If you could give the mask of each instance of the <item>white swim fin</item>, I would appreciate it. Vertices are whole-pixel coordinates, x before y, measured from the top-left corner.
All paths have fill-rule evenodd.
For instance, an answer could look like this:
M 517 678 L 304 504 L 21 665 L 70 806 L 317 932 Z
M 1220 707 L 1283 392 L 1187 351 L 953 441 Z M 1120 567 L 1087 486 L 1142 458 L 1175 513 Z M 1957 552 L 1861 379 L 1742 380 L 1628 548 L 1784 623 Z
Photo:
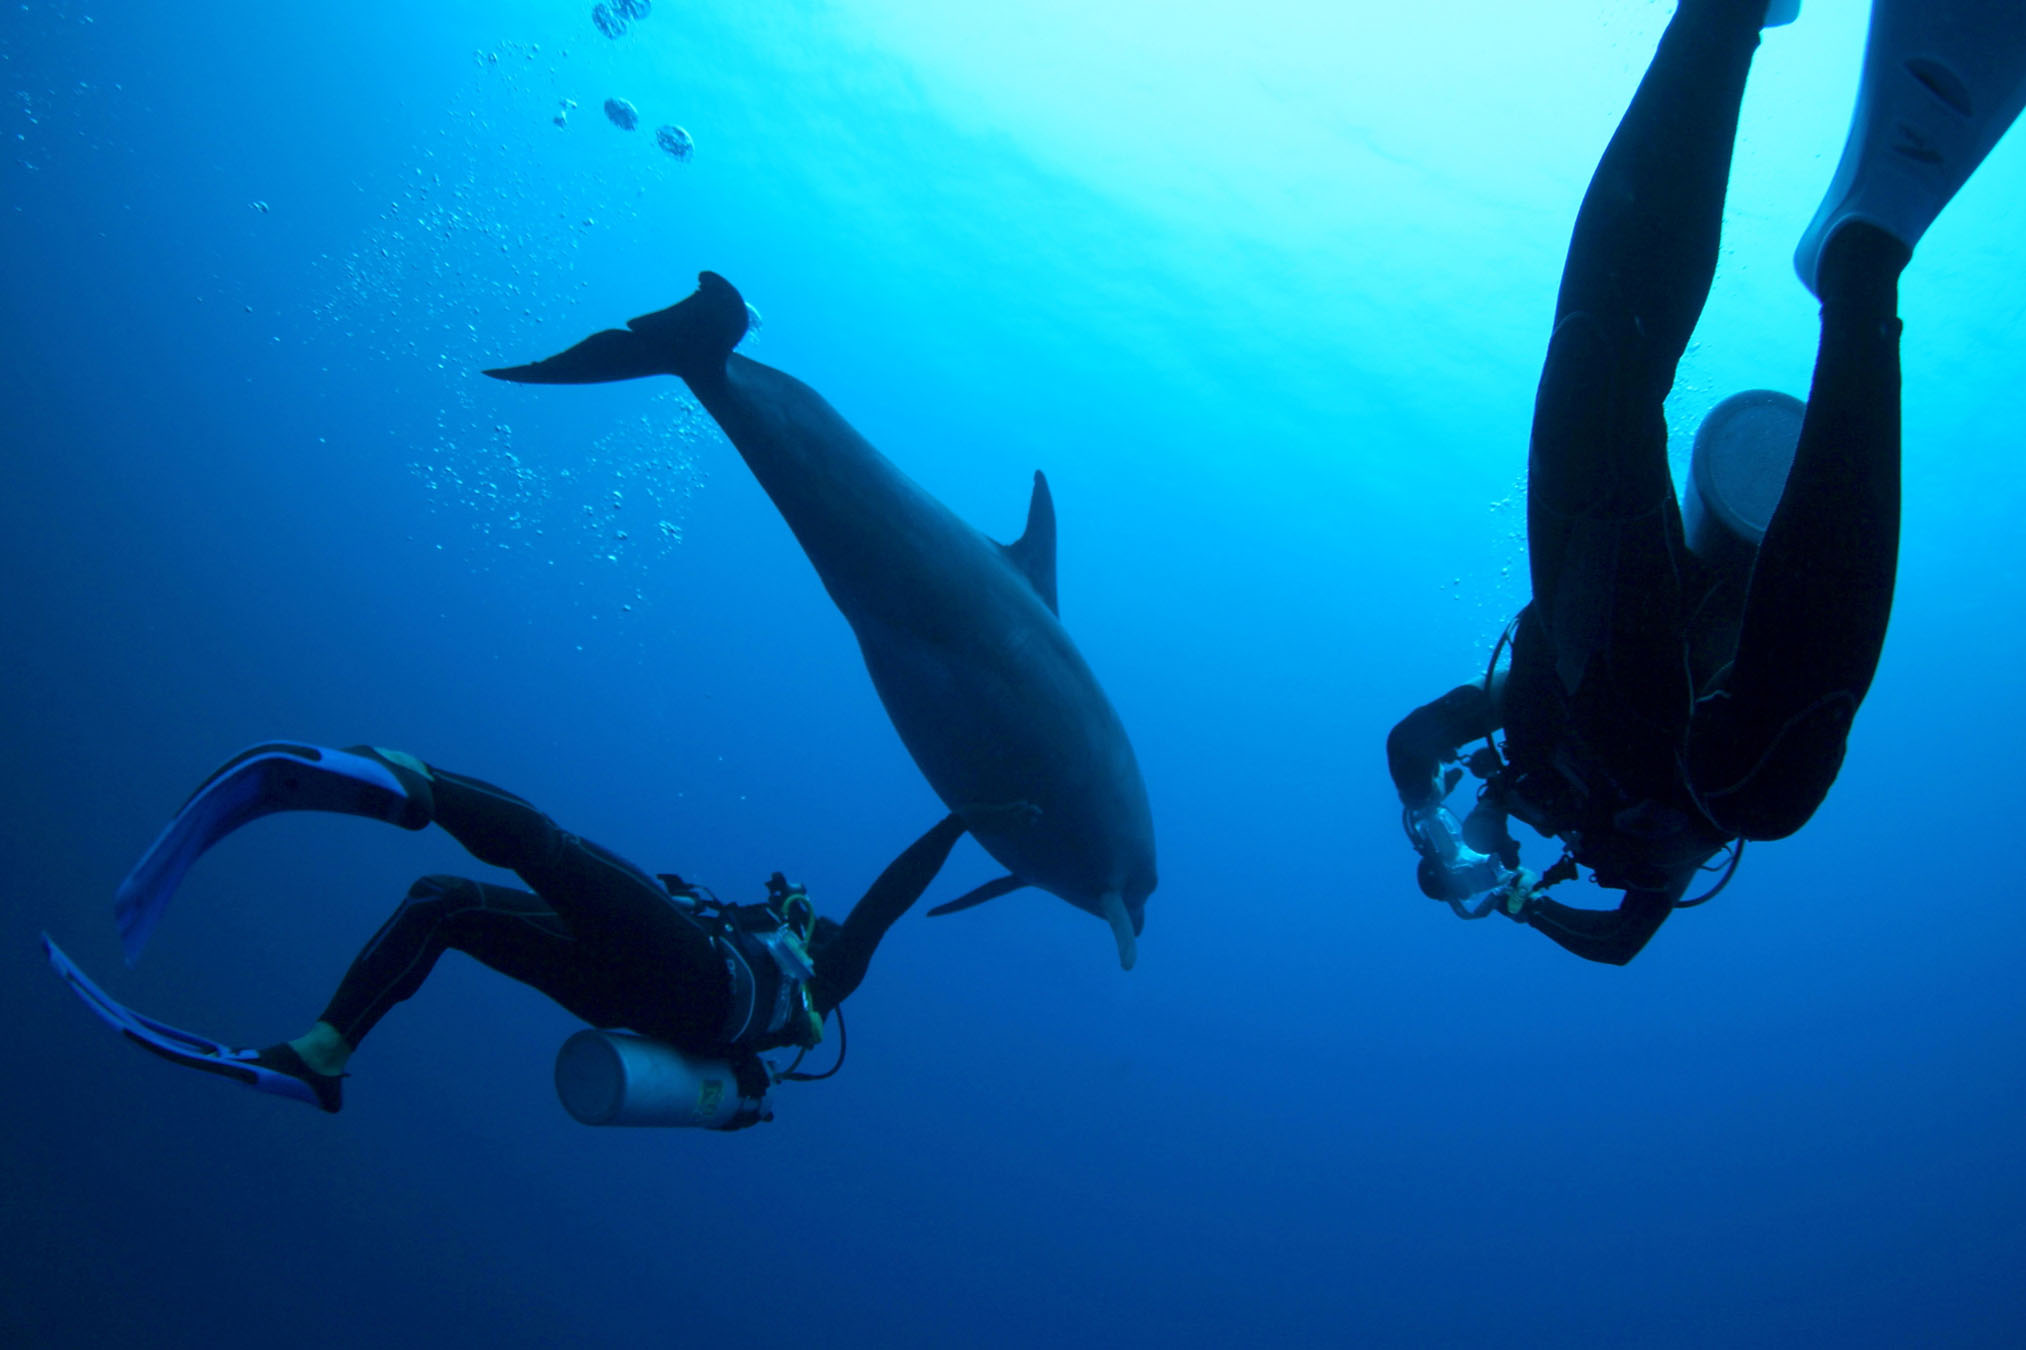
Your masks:
M 1874 0 L 1857 104 L 1845 149 L 1825 199 L 1797 248 L 1794 266 L 1812 293 L 1823 244 L 1839 225 L 1854 218 L 1874 224 L 1912 248 L 2026 106 L 2026 4 L 2020 0 Z

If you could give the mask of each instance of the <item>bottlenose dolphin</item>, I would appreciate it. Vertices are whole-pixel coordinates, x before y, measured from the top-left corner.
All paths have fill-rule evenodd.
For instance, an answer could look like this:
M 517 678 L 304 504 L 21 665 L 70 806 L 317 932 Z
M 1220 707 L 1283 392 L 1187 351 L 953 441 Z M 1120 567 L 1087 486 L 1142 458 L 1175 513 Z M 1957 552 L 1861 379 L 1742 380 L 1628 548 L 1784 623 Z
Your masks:
M 697 292 L 674 306 L 598 333 L 548 360 L 484 373 L 522 383 L 592 383 L 671 373 L 682 378 L 735 446 L 796 537 L 857 639 L 876 690 L 901 739 L 933 789 L 1009 874 L 934 912 L 948 913 L 1027 885 L 1043 889 L 1111 923 L 1122 967 L 1133 966 L 1146 900 L 1156 883 L 1151 817 L 1141 774 L 1121 721 L 1056 615 L 1055 517 L 1046 479 L 1037 471 L 1025 533 L 1003 546 L 963 521 L 901 472 L 806 384 L 731 351 L 747 330 L 748 311 L 738 292 L 719 275 L 704 272 Z

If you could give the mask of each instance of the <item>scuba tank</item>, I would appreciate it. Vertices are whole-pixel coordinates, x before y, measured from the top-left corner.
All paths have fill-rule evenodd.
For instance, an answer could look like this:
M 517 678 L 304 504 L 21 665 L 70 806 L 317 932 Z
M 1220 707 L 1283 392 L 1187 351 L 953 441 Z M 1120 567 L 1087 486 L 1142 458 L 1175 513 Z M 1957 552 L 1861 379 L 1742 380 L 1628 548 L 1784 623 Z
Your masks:
M 667 1043 L 623 1032 L 585 1029 L 568 1038 L 559 1051 L 554 1068 L 557 1093 L 566 1111 L 582 1125 L 685 1127 L 732 1130 L 772 1118 L 764 1083 L 750 1096 L 730 1064 L 690 1055 Z
M 675 905 L 706 931 L 726 966 L 731 996 L 727 1020 L 720 1033 L 723 1051 L 715 1057 L 690 1053 L 666 1042 L 621 1031 L 588 1029 L 571 1036 L 559 1050 L 555 1066 L 556 1089 L 563 1106 L 580 1124 L 679 1127 L 734 1130 L 773 1118 L 766 1094 L 780 1075 L 758 1058 L 758 1052 L 790 1046 L 806 1049 L 822 1039 L 824 1022 L 809 1000 L 808 985 L 816 970 L 805 946 L 814 931 L 815 913 L 805 891 L 777 872 L 767 881 L 768 900 L 752 905 L 727 904 L 669 873 L 659 877 Z
M 1806 405 L 1790 395 L 1766 389 L 1737 393 L 1719 402 L 1704 418 L 1695 436 L 1682 504 L 1682 521 L 1686 545 L 1706 575 L 1708 585 L 1690 620 L 1691 665 L 1699 687 L 1732 659 L 1741 629 L 1748 591 L 1761 541 L 1779 503 L 1797 448 Z
M 1796 451 L 1806 404 L 1793 396 L 1768 389 L 1736 393 L 1718 403 L 1702 420 L 1695 437 L 1682 506 L 1687 547 L 1705 564 L 1726 577 L 1748 574 L 1764 533 L 1778 504 Z

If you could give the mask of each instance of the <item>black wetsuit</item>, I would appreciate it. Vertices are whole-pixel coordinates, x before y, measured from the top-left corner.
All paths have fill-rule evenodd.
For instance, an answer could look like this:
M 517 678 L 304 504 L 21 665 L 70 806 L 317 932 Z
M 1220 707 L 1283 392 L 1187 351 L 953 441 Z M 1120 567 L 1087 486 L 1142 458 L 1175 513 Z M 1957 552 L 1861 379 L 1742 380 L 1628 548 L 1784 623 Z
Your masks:
M 424 876 L 354 961 L 321 1017 L 354 1048 L 394 1004 L 415 994 L 444 950 L 453 948 L 542 993 L 596 1028 L 627 1028 L 702 1055 L 749 1058 L 757 1046 L 726 1044 L 726 1024 L 733 1013 L 732 976 L 708 929 L 653 878 L 600 846 L 563 830 L 529 803 L 480 780 L 431 768 L 432 819 L 480 861 L 517 872 L 533 892 L 451 876 Z M 889 865 L 840 926 L 825 924 L 811 950 L 816 972 L 808 993 L 816 1012 L 827 1013 L 856 989 L 882 936 L 932 881 L 964 827 L 953 815 L 943 820 Z
M 1763 17 L 1764 0 L 1683 0 L 1592 180 L 1577 218 L 1536 403 L 1529 461 L 1528 537 L 1533 598 L 1516 624 L 1512 667 L 1497 703 L 1469 684 L 1409 715 L 1389 737 L 1389 764 L 1403 803 L 1421 807 L 1440 796 L 1439 766 L 1503 723 L 1507 766 L 1496 785 L 1515 814 L 1564 839 L 1601 885 L 1626 892 L 1617 911 L 1590 911 L 1539 899 L 1521 917 L 1578 956 L 1621 964 L 1636 955 L 1681 897 L 1697 869 L 1730 839 L 1779 839 L 1801 828 L 1821 802 L 1840 768 L 1847 734 L 1882 652 L 1896 569 L 1900 489 L 1897 279 L 1909 256 L 1904 246 L 1866 225 L 1838 230 L 1820 260 L 1821 335 L 1814 378 L 1793 467 L 1742 597 L 1689 553 L 1668 469 L 1664 401 L 1713 279 L 1738 110 Z

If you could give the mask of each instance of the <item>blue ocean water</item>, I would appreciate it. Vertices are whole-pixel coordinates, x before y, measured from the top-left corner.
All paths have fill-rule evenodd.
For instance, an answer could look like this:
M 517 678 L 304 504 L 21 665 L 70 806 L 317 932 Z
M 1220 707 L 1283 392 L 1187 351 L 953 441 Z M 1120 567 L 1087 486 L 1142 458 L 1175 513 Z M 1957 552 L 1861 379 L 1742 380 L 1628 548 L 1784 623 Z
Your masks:
M 1591 967 L 1512 924 L 1463 925 L 1417 892 L 1381 750 L 1394 719 L 1474 672 L 1525 591 L 1522 470 L 1530 403 L 1574 206 L 1672 8 L 1645 0 L 1449 4 L 851 0 L 662 4 L 612 39 L 580 3 L 158 6 L 27 1 L 0 14 L 5 360 L 0 362 L 0 748 L 5 764 L 0 1343 L 22 1346 L 793 1345 L 2015 1345 L 2026 1317 L 2018 806 L 2018 394 L 2026 373 L 2026 142 L 2005 142 L 1925 240 L 1903 288 L 1907 505 L 1899 593 L 1886 655 L 1830 801 L 1799 837 L 1754 849 L 1721 899 L 1675 918 L 1630 968 Z M 1099 922 L 1032 892 L 892 931 L 851 1009 L 851 1063 L 834 1081 L 780 1089 L 774 1123 L 739 1135 L 584 1129 L 557 1106 L 549 1069 L 570 1017 L 456 955 L 367 1042 L 335 1119 L 160 1064 L 93 1023 L 41 964 L 42 929 L 136 1007 L 247 1045 L 298 1034 L 415 875 L 476 868 L 447 838 L 321 815 L 263 821 L 202 861 L 137 969 L 121 965 L 111 890 L 205 771 L 258 739 L 392 745 L 514 788 L 586 836 L 744 899 L 779 867 L 836 914 L 941 810 L 892 736 L 850 636 L 771 506 L 675 382 L 528 391 L 476 376 L 681 297 L 703 267 L 731 276 L 764 317 L 748 351 L 811 382 L 919 482 L 999 539 L 1017 535 L 1037 466 L 1058 499 L 1062 614 L 1133 733 L 1155 808 L 1162 878 L 1129 976 Z M 1717 285 L 1669 413 L 1679 435 L 1735 388 L 1807 389 L 1815 315 L 1787 260 L 1833 169 L 1854 92 L 1865 6 L 1817 0 L 1762 45 L 1744 111 Z M 996 870 L 966 841 L 930 897 L 947 900 Z M 693 139 L 686 161 L 655 144 L 664 125 Z

